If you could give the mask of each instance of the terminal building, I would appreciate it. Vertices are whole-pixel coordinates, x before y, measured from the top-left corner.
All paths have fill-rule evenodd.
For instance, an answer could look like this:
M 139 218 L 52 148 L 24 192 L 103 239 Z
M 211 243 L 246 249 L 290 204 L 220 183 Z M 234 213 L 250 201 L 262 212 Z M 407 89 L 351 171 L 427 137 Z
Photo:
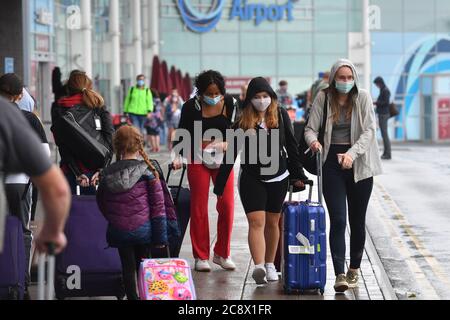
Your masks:
M 3 6 L 0 15 L 0 73 L 15 71 L 24 78 L 26 84 L 39 102 L 39 109 L 45 122 L 50 121 L 50 106 L 53 100 L 51 78 L 53 68 L 58 66 L 66 78 L 71 69 L 84 69 L 95 81 L 96 87 L 102 94 L 112 112 L 117 113 L 121 111 L 124 92 L 133 83 L 137 74 L 144 73 L 149 78 L 152 73 L 152 63 L 154 55 L 193 77 L 206 68 L 220 70 L 227 78 L 229 92 L 237 93 L 241 84 L 256 76 L 263 76 L 270 79 L 274 87 L 282 80 L 288 80 L 291 94 L 304 93 L 317 78 L 319 73 L 328 70 L 337 59 L 345 57 L 354 61 L 363 80 L 363 87 L 370 89 L 375 99 L 379 92 L 371 83 L 376 76 L 383 76 L 392 93 L 392 99 L 400 107 L 401 115 L 390 123 L 392 135 L 398 141 L 430 141 L 437 142 L 450 140 L 450 14 L 450 2 L 446 0 L 165 0 L 31 0 L 13 1 L 1 0 Z

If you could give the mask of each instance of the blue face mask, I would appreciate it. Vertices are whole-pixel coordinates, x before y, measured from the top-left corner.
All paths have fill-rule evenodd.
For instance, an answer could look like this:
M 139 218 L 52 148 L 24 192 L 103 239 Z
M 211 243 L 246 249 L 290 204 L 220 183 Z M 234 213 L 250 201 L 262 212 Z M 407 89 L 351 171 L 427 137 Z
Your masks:
M 337 89 L 339 93 L 343 94 L 347 94 L 353 89 L 355 85 L 355 81 L 347 82 L 340 82 L 336 81 L 336 89 Z
M 218 104 L 222 99 L 222 97 L 221 95 L 215 98 L 212 98 L 207 96 L 203 96 L 203 98 L 204 102 L 210 106 L 214 106 Z
M 138 80 L 137 83 L 138 86 L 143 87 L 145 85 L 145 81 L 143 80 Z

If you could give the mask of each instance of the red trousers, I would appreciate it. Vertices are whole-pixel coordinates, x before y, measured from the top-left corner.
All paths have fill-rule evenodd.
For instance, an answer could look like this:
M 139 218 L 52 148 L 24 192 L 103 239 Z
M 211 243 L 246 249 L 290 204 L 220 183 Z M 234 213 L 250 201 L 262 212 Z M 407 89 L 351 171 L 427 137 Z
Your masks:
M 208 213 L 208 204 L 211 178 L 214 184 L 219 170 L 212 170 L 207 168 L 201 164 L 190 164 L 188 167 L 188 176 L 191 193 L 191 209 L 190 232 L 194 258 L 202 260 L 209 260 L 210 256 L 210 239 Z M 216 208 L 218 212 L 217 241 L 214 249 L 214 253 L 223 258 L 229 258 L 231 250 L 230 247 L 234 216 L 234 175 L 232 171 L 227 182 L 223 196 L 218 198 L 217 206 Z

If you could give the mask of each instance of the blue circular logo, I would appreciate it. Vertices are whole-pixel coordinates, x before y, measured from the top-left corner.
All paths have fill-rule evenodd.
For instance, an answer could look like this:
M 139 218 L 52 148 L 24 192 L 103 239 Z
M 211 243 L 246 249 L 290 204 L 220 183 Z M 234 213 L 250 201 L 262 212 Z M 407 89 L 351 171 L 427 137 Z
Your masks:
M 215 28 L 219 21 L 220 21 L 225 3 L 225 0 L 214 0 L 208 13 L 204 13 L 200 12 L 195 8 L 191 5 L 190 0 L 177 0 L 178 7 L 184 22 L 189 29 L 195 32 L 202 33 L 208 32 Z

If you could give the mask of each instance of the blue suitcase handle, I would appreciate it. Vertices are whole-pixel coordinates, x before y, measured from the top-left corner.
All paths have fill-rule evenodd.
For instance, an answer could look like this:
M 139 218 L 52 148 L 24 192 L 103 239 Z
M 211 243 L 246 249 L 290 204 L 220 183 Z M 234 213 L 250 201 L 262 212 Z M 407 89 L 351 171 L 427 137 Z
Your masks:
M 323 192 L 322 171 L 322 167 L 323 163 L 322 156 L 322 152 L 317 152 L 316 155 L 317 172 L 318 192 L 318 203 L 322 204 L 323 202 Z M 312 203 L 312 194 L 314 185 L 314 181 L 310 180 L 308 180 L 304 182 L 305 184 L 310 186 L 308 201 Z M 296 180 L 292 180 L 290 181 L 289 192 L 289 201 L 292 202 L 292 197 L 294 189 L 293 184 Z

